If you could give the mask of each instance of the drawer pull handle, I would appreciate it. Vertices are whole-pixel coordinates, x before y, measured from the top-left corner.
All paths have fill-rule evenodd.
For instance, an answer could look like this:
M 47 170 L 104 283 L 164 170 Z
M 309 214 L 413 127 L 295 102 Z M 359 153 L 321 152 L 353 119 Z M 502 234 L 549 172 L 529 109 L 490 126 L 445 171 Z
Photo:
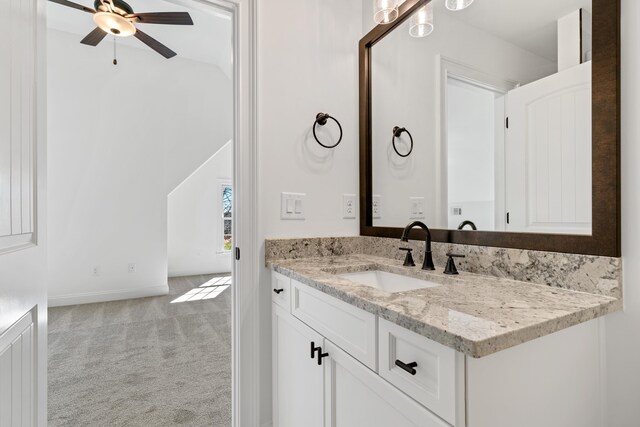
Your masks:
M 327 353 L 322 353 L 322 351 L 320 347 L 318 350 L 318 365 L 321 366 L 322 364 L 322 360 L 324 357 L 328 357 L 330 355 Z
M 283 289 L 273 289 L 273 291 L 277 294 L 279 294 L 283 292 L 285 290 Z
M 322 347 L 318 346 L 316 348 L 314 340 L 310 344 L 310 355 L 311 359 L 314 359 L 315 357 L 315 353 L 317 350 L 319 354 L 321 350 L 321 348 Z
M 395 360 L 395 365 L 412 375 L 416 375 L 417 372 L 415 368 L 418 366 L 417 362 L 412 362 L 407 364 L 399 360 Z

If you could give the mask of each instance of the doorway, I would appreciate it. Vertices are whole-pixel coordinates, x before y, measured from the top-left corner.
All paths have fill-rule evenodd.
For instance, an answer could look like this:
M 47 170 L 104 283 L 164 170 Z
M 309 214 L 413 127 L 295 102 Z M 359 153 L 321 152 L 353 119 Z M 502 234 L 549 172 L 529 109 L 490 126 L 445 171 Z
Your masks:
M 91 420 L 109 420 L 109 416 L 156 419 L 174 423 L 208 419 L 218 425 L 231 425 L 232 377 L 232 333 L 235 273 L 233 243 L 238 213 L 235 205 L 208 211 L 203 204 L 210 190 L 212 208 L 224 206 L 225 189 L 243 190 L 234 184 L 237 174 L 234 142 L 238 137 L 238 71 L 234 64 L 237 8 L 193 1 L 141 2 L 135 7 L 187 11 L 194 17 L 195 27 L 146 30 L 179 54 L 167 60 L 133 39 L 116 40 L 118 65 L 112 64 L 113 39 L 97 46 L 79 45 L 85 29 L 73 30 L 83 13 L 68 7 L 69 17 L 50 14 L 49 43 L 49 160 L 51 305 L 65 306 L 51 309 L 50 412 L 52 426 L 73 419 L 76 424 L 91 425 Z M 184 225 L 202 226 L 199 216 L 211 216 L 212 232 L 207 238 L 225 267 L 187 271 L 195 265 L 184 265 L 185 271 L 167 281 L 170 272 L 167 224 L 172 215 L 167 206 L 168 193 L 189 198 L 192 217 L 178 211 Z M 218 168 L 205 191 L 197 183 L 212 161 L 224 156 L 228 173 L 221 174 Z M 111 387 L 109 395 L 75 406 L 64 403 L 95 387 Z M 213 28 L 206 20 L 226 21 L 226 34 L 202 34 Z M 201 57 L 194 45 L 221 39 L 228 46 L 212 49 L 207 45 Z M 79 122 L 73 127 L 66 118 L 72 117 Z M 197 249 L 200 243 L 191 239 L 191 249 Z M 84 345 L 79 349 L 73 344 L 81 338 Z M 196 28 L 193 40 L 187 31 Z M 49 4 L 51 12 L 60 4 Z M 182 390 L 191 386 L 193 393 Z
M 496 212 L 499 211 L 498 206 L 504 205 L 504 168 L 501 162 L 504 158 L 504 123 L 505 97 L 502 93 L 455 76 L 449 76 L 447 83 L 447 184 L 447 229 L 457 229 L 464 223 L 481 230 L 492 231 L 497 230 Z

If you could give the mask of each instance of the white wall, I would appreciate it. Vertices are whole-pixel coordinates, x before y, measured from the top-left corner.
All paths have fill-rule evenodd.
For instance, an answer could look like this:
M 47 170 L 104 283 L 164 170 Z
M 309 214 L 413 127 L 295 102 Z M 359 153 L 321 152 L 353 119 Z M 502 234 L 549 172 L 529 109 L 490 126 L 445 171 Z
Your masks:
M 637 77 L 640 73 L 640 27 L 636 24 L 640 18 L 640 3 L 635 0 L 621 0 L 622 16 L 621 32 L 622 50 L 621 55 L 622 67 L 621 72 L 622 146 L 622 246 L 624 277 L 624 292 L 625 312 L 607 316 L 605 320 L 606 330 L 606 390 L 607 418 L 603 425 L 614 427 L 636 427 L 640 421 L 639 389 L 640 385 L 640 365 L 637 358 L 640 353 L 640 260 L 640 224 L 637 220 L 640 216 L 640 195 L 637 190 L 640 180 L 640 170 L 637 165 L 640 161 L 640 123 L 637 118 L 640 113 L 640 83 Z
M 64 304 L 162 294 L 167 292 L 167 193 L 191 173 L 231 138 L 231 82 L 217 67 L 177 57 L 169 61 L 152 51 L 121 46 L 118 50 L 119 66 L 111 65 L 111 49 L 88 47 L 80 44 L 78 36 L 49 29 L 48 36 L 49 119 L 48 124 L 49 146 L 50 225 L 49 292 L 51 304 Z M 137 264 L 137 273 L 128 273 L 129 263 Z M 93 266 L 98 267 L 98 276 L 93 275 Z
M 214 273 L 230 272 L 232 265 L 231 251 L 223 251 L 222 185 L 231 183 L 233 174 L 233 145 L 230 141 L 168 195 L 168 267 L 169 277 Z
M 401 227 L 410 221 L 409 207 L 409 197 L 425 197 L 425 223 L 435 228 L 447 228 L 447 218 L 437 211 L 438 187 L 442 185 L 437 165 L 440 161 L 438 123 L 440 119 L 439 86 L 440 67 L 438 57 L 462 64 L 498 79 L 513 81 L 525 84 L 557 72 L 556 63 L 527 51 L 513 44 L 452 17 L 453 13 L 436 13 L 435 28 L 432 34 L 424 38 L 413 38 L 409 35 L 408 20 L 372 47 L 372 97 L 373 193 L 382 197 L 381 218 L 374 220 L 374 225 Z M 412 134 L 414 141 L 414 150 L 408 158 L 399 158 L 391 147 L 391 133 L 394 126 L 406 127 Z M 371 15 L 365 13 L 364 20 L 371 19 Z
M 360 0 L 266 0 L 258 3 L 258 72 L 259 228 L 259 244 L 263 246 L 264 238 L 307 236 L 358 235 L 358 222 L 354 219 L 342 219 L 342 193 L 358 194 L 358 42 L 362 34 Z M 341 123 L 345 133 L 342 143 L 332 151 L 322 148 L 312 139 L 311 128 L 316 114 L 321 111 L 333 114 Z M 280 221 L 280 195 L 282 191 L 306 193 L 306 219 L 302 221 Z M 260 277 L 262 293 L 260 314 L 263 328 L 260 332 L 263 348 L 270 348 L 271 300 L 268 271 L 263 267 Z M 271 363 L 270 352 L 265 352 L 260 370 L 261 420 L 265 424 L 271 420 Z

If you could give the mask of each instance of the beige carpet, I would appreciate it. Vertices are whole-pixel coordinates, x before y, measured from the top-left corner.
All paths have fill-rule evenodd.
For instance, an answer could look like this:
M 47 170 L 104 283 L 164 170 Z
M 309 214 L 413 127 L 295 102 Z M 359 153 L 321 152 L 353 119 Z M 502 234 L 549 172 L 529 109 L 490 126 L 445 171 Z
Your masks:
M 231 339 L 230 324 L 231 291 L 226 285 L 231 280 L 210 276 L 192 276 L 170 279 L 170 296 L 165 296 L 49 309 L 49 426 L 168 426 L 175 425 L 228 427 L 231 423 Z

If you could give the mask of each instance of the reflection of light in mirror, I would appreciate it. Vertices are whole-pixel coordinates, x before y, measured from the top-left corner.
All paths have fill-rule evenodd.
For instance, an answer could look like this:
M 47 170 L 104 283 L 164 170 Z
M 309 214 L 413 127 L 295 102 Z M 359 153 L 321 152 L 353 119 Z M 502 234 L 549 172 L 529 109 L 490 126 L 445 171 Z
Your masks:
M 388 24 L 394 21 L 398 18 L 398 8 L 399 0 L 374 0 L 374 21 L 378 24 Z
M 409 23 L 409 34 L 413 37 L 419 38 L 428 36 L 434 31 L 434 21 L 433 2 L 431 2 L 421 8 L 411 16 Z
M 447 0 L 446 5 L 447 9 L 454 11 L 458 11 L 462 10 L 466 8 L 472 4 L 474 0 Z
M 217 297 L 228 288 L 232 283 L 232 276 L 223 276 L 214 278 L 196 288 L 190 290 L 181 296 L 170 302 L 175 303 L 195 301 L 213 299 Z

